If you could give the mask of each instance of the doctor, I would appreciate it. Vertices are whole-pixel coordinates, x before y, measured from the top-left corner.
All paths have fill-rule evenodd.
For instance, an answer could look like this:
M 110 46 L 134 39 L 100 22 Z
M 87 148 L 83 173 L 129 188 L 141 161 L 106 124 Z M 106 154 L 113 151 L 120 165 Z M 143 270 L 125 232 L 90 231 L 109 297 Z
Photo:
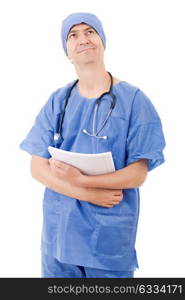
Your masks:
M 45 190 L 43 202 L 43 222 L 41 248 L 42 260 L 42 277 L 117 277 L 134 277 L 134 270 L 139 267 L 135 247 L 140 201 L 139 188 L 145 181 L 147 173 L 164 162 L 163 150 L 165 146 L 165 141 L 160 117 L 150 99 L 138 87 L 114 77 L 106 70 L 104 63 L 104 53 L 106 46 L 106 38 L 101 22 L 95 15 L 88 13 L 75 13 L 68 16 L 62 23 L 61 37 L 65 54 L 74 66 L 77 75 L 78 81 L 72 90 L 65 111 L 61 132 L 62 139 L 58 147 L 64 150 L 83 153 L 98 153 L 111 151 L 115 165 L 116 171 L 108 174 L 93 176 L 87 176 L 78 169 L 72 166 L 52 159 L 48 151 L 48 146 L 55 146 L 54 137 L 57 131 L 59 119 L 67 92 L 74 83 L 74 81 L 54 91 L 38 113 L 33 126 L 19 147 L 31 154 L 31 173 L 34 178 L 45 186 Z M 114 108 L 109 115 L 112 96 L 108 92 L 103 96 L 94 122 L 94 113 L 96 109 L 96 99 L 110 90 L 112 79 L 112 91 L 116 100 Z M 96 134 L 106 119 L 109 113 L 108 118 L 100 132 Z

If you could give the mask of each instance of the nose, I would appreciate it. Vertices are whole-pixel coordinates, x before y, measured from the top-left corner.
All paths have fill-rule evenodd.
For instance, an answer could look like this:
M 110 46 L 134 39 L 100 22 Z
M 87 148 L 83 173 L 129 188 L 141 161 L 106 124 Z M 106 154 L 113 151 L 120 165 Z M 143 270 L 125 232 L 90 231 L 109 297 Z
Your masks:
M 88 37 L 84 34 L 83 33 L 79 35 L 79 45 L 88 44 L 89 42 L 89 41 Z

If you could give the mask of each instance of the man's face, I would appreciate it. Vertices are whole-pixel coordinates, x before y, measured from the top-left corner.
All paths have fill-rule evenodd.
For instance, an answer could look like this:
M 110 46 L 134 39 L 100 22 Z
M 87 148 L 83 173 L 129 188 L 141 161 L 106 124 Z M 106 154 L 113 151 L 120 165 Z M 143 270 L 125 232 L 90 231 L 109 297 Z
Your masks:
M 74 64 L 85 64 L 89 63 L 98 62 L 99 60 L 103 60 L 104 51 L 104 47 L 101 39 L 97 32 L 92 27 L 87 24 L 80 24 L 72 27 L 68 35 L 66 46 L 67 48 L 67 53 L 69 58 L 73 63 Z

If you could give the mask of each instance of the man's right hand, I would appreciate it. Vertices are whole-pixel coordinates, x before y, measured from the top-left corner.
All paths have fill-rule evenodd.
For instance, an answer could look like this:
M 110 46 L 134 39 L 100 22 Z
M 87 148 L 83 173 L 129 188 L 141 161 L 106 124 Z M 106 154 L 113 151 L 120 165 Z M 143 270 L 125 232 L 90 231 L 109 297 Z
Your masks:
M 84 195 L 86 194 L 84 201 L 86 201 L 96 205 L 110 208 L 111 207 L 120 203 L 123 199 L 123 192 L 122 190 L 112 189 L 108 189 L 90 188 L 86 188 L 86 193 L 84 193 Z

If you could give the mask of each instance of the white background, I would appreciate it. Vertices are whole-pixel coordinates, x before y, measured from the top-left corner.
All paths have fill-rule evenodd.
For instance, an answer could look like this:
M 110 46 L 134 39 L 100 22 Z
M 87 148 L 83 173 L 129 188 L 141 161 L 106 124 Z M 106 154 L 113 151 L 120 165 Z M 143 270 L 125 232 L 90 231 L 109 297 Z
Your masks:
M 49 0 L 11 1 L 1 1 L 0 14 L 0 77 L 1 107 L 0 111 L 1 165 L 0 190 L 0 277 L 40 277 L 40 240 L 42 220 L 42 202 L 44 187 L 30 176 L 30 157 L 26 152 L 19 150 L 19 145 L 30 129 L 38 112 L 53 91 L 77 78 L 74 67 L 65 56 L 60 37 L 61 22 L 69 14 L 76 12 L 90 12 L 96 14 L 102 21 L 107 40 L 107 47 L 105 53 L 105 61 L 106 69 L 119 79 L 124 80 L 142 89 L 151 100 L 156 108 L 161 118 L 167 145 L 164 152 L 166 163 L 148 173 L 147 180 L 140 189 L 141 199 L 141 204 L 136 246 L 140 268 L 135 273 L 135 277 L 185 277 L 185 245 L 184 241 L 185 215 L 184 175 L 185 149 L 184 138 L 185 100 L 184 83 L 185 75 L 184 44 L 185 12 L 183 0 L 152 0 L 76 1 Z

